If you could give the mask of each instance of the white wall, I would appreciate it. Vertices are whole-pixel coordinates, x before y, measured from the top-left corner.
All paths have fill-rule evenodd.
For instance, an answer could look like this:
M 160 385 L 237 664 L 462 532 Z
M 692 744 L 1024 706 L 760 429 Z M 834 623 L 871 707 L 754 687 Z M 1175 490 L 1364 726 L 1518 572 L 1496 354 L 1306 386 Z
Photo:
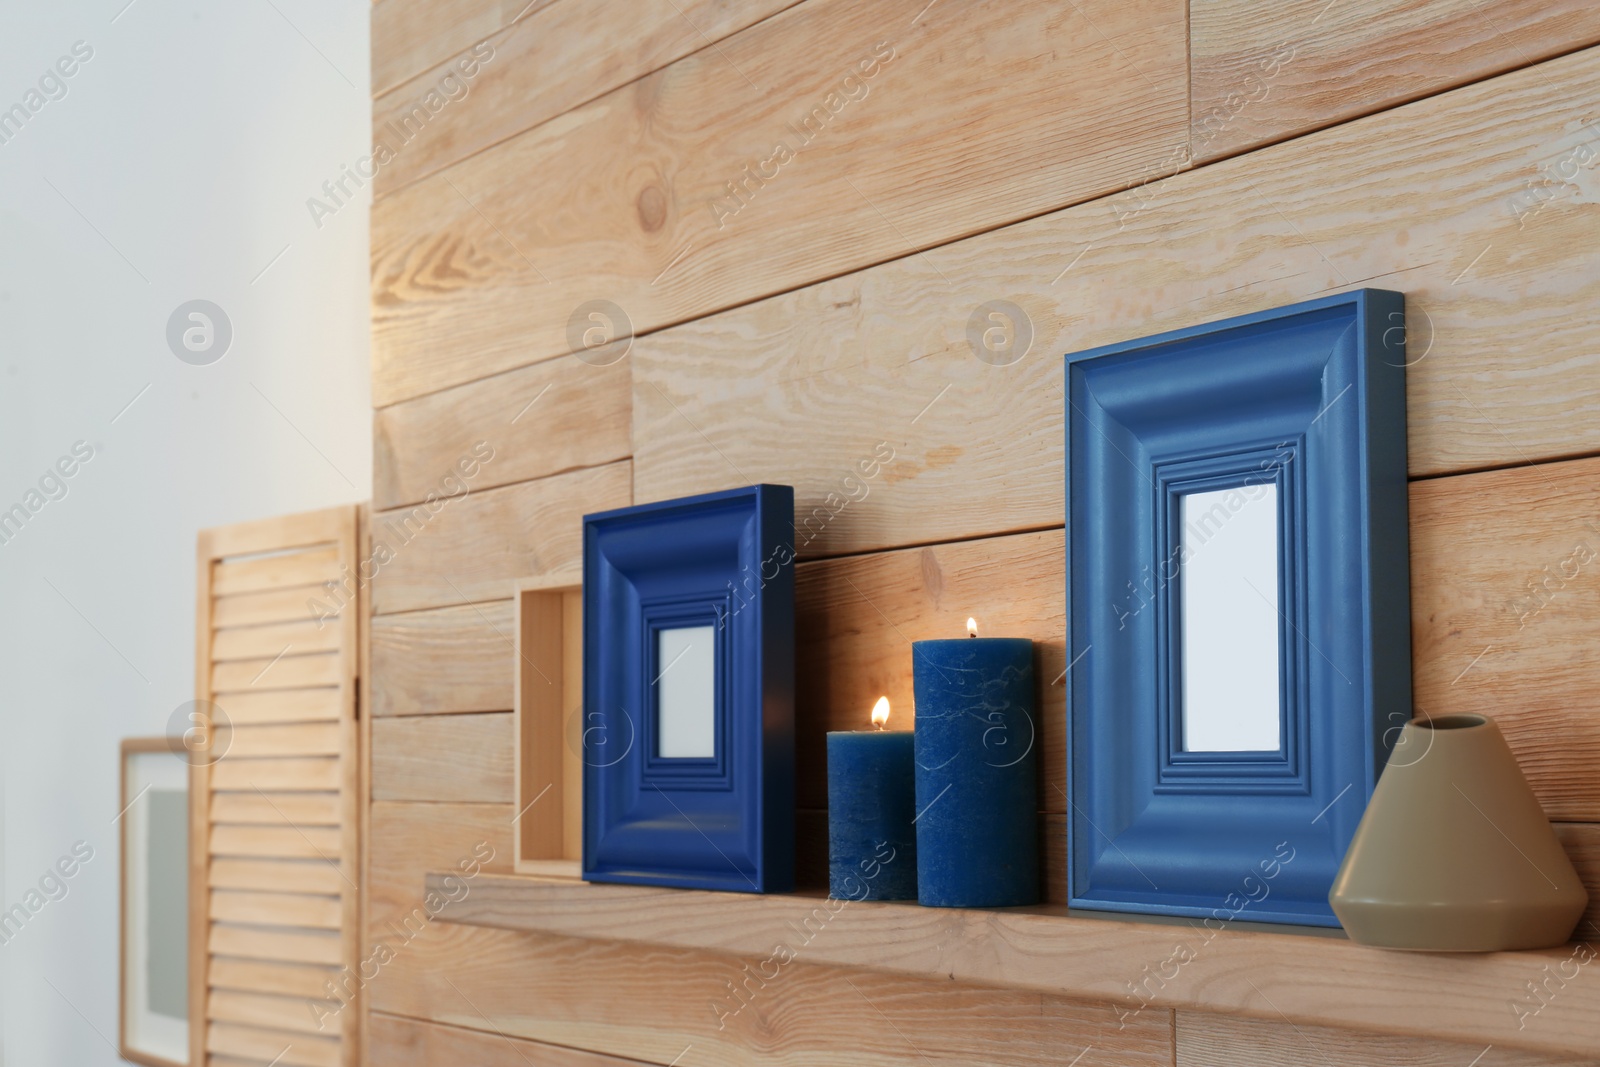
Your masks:
M 93 448 L 92 458 L 0 550 L 0 766 L 4 823 L 0 910 L 16 903 L 77 840 L 90 842 L 95 858 L 0 951 L 3 1062 L 30 1067 L 91 1067 L 116 1063 L 117 748 L 120 737 L 163 733 L 172 710 L 192 697 L 194 544 L 197 528 L 367 498 L 371 486 L 366 198 L 315 226 L 305 202 L 369 143 L 368 0 L 0 0 L 0 110 L 29 100 L 25 94 L 80 40 L 94 53 L 8 142 L 0 143 L 0 513 L 19 502 L 78 440 Z M 179 304 L 200 297 L 222 306 L 234 327 L 230 351 L 211 366 L 181 363 L 166 343 L 167 318 Z

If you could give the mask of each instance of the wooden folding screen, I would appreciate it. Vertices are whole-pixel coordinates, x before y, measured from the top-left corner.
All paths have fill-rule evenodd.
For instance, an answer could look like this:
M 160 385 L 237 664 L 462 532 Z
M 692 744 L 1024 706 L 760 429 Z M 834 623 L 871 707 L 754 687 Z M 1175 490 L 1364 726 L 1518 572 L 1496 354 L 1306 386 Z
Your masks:
M 361 614 L 358 596 L 360 508 L 349 506 L 202 531 L 198 537 L 196 707 L 187 736 L 191 763 L 190 928 L 191 1067 L 282 1064 L 300 1067 L 349 1067 L 359 1062 L 359 784 L 357 683 Z

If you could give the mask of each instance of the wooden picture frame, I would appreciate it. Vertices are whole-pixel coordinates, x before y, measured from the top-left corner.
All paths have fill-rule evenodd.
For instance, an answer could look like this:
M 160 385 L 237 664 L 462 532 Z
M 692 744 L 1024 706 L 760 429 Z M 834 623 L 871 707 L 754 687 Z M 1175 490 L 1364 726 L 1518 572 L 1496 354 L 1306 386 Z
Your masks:
M 583 780 L 582 743 L 582 618 L 581 575 L 574 573 L 526 579 L 518 584 L 514 608 L 516 653 L 513 708 L 514 794 L 517 810 L 513 828 L 513 869 L 520 874 L 575 880 L 581 877 Z
M 188 944 L 188 763 L 181 757 L 182 744 L 166 737 L 125 738 L 120 745 L 119 782 L 119 995 L 118 1042 L 120 1055 L 126 1060 L 152 1067 L 188 1067 L 190 1061 Z M 184 809 L 176 815 L 182 841 L 165 843 L 175 866 L 165 880 L 182 894 L 182 900 L 167 903 L 165 910 L 175 916 L 180 942 L 162 954 L 184 967 L 185 978 L 176 999 L 185 1012 L 183 1019 L 150 1009 L 150 913 L 147 907 L 151 854 L 163 847 L 150 841 L 153 802 L 161 798 L 163 808 L 171 805 L 164 795 L 181 789 L 185 797 Z M 174 813 L 166 811 L 158 820 L 170 824 Z M 170 1001 L 172 989 L 157 995 Z
M 587 880 L 761 893 L 790 891 L 794 877 L 794 506 L 791 486 L 761 485 L 591 514 L 584 519 L 583 630 L 583 877 Z
M 1076 908 L 1323 926 L 1337 926 L 1327 895 L 1398 728 L 1411 717 L 1404 303 L 1398 292 L 1361 290 L 1066 356 L 1068 682 L 1069 906 Z M 1255 553 L 1231 551 L 1272 586 L 1205 586 L 1196 576 L 1217 565 L 1207 540 L 1230 521 L 1258 530 Z M 1198 744 L 1203 723 L 1185 715 L 1203 704 L 1232 714 L 1247 706 L 1266 722 L 1254 743 Z M 1221 673 L 1202 702 L 1188 684 L 1246 646 L 1246 670 Z M 1234 518 L 1260 499 L 1264 525 Z M 1215 622 L 1247 618 L 1258 626 L 1236 633 Z

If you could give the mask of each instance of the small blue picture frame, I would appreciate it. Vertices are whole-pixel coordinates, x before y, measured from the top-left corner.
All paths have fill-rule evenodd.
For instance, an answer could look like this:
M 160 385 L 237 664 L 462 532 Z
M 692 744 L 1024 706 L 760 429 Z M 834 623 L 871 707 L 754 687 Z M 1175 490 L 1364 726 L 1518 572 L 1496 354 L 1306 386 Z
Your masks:
M 787 486 L 756 486 L 591 514 L 584 518 L 583 625 L 583 876 L 585 880 L 762 893 L 790 891 L 794 877 L 794 608 L 793 489 Z M 670 694 L 688 685 L 688 697 Z
M 1326 896 L 1399 727 L 1411 718 L 1404 302 L 1400 293 L 1366 289 L 1066 356 L 1067 695 L 1069 792 L 1068 891 L 1072 908 L 1199 917 L 1212 928 L 1235 920 L 1337 926 Z M 1270 500 L 1267 542 L 1276 537 L 1277 597 L 1265 609 L 1268 627 L 1276 611 L 1277 748 L 1188 751 L 1185 746 L 1183 593 L 1200 539 L 1181 517 L 1185 495 L 1211 492 Z

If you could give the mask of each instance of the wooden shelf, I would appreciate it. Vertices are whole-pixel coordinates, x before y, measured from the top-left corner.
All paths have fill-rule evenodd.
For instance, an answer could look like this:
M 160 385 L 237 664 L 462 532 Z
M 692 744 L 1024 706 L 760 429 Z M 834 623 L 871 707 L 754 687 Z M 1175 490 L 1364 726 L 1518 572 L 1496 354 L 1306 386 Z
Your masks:
M 522 876 L 481 874 L 472 881 L 469 894 L 440 915 L 442 921 L 593 939 L 715 951 L 763 961 L 781 944 L 794 950 L 796 961 L 1030 990 L 1107 1003 L 1109 1013 L 1132 1012 L 1142 1010 L 1188 1009 L 1590 1056 L 1600 1044 L 1600 962 L 1583 962 L 1593 951 L 1571 947 L 1535 952 L 1470 955 L 1394 952 L 1362 947 L 1338 937 L 1244 929 L 1240 923 L 1215 931 L 1190 922 L 1145 922 L 1044 908 L 980 910 L 922 908 L 914 904 L 828 901 L 819 895 L 753 895 L 541 880 Z M 444 874 L 431 874 L 427 888 L 445 894 Z M 1529 989 L 1529 982 L 1546 987 L 1541 1003 Z

